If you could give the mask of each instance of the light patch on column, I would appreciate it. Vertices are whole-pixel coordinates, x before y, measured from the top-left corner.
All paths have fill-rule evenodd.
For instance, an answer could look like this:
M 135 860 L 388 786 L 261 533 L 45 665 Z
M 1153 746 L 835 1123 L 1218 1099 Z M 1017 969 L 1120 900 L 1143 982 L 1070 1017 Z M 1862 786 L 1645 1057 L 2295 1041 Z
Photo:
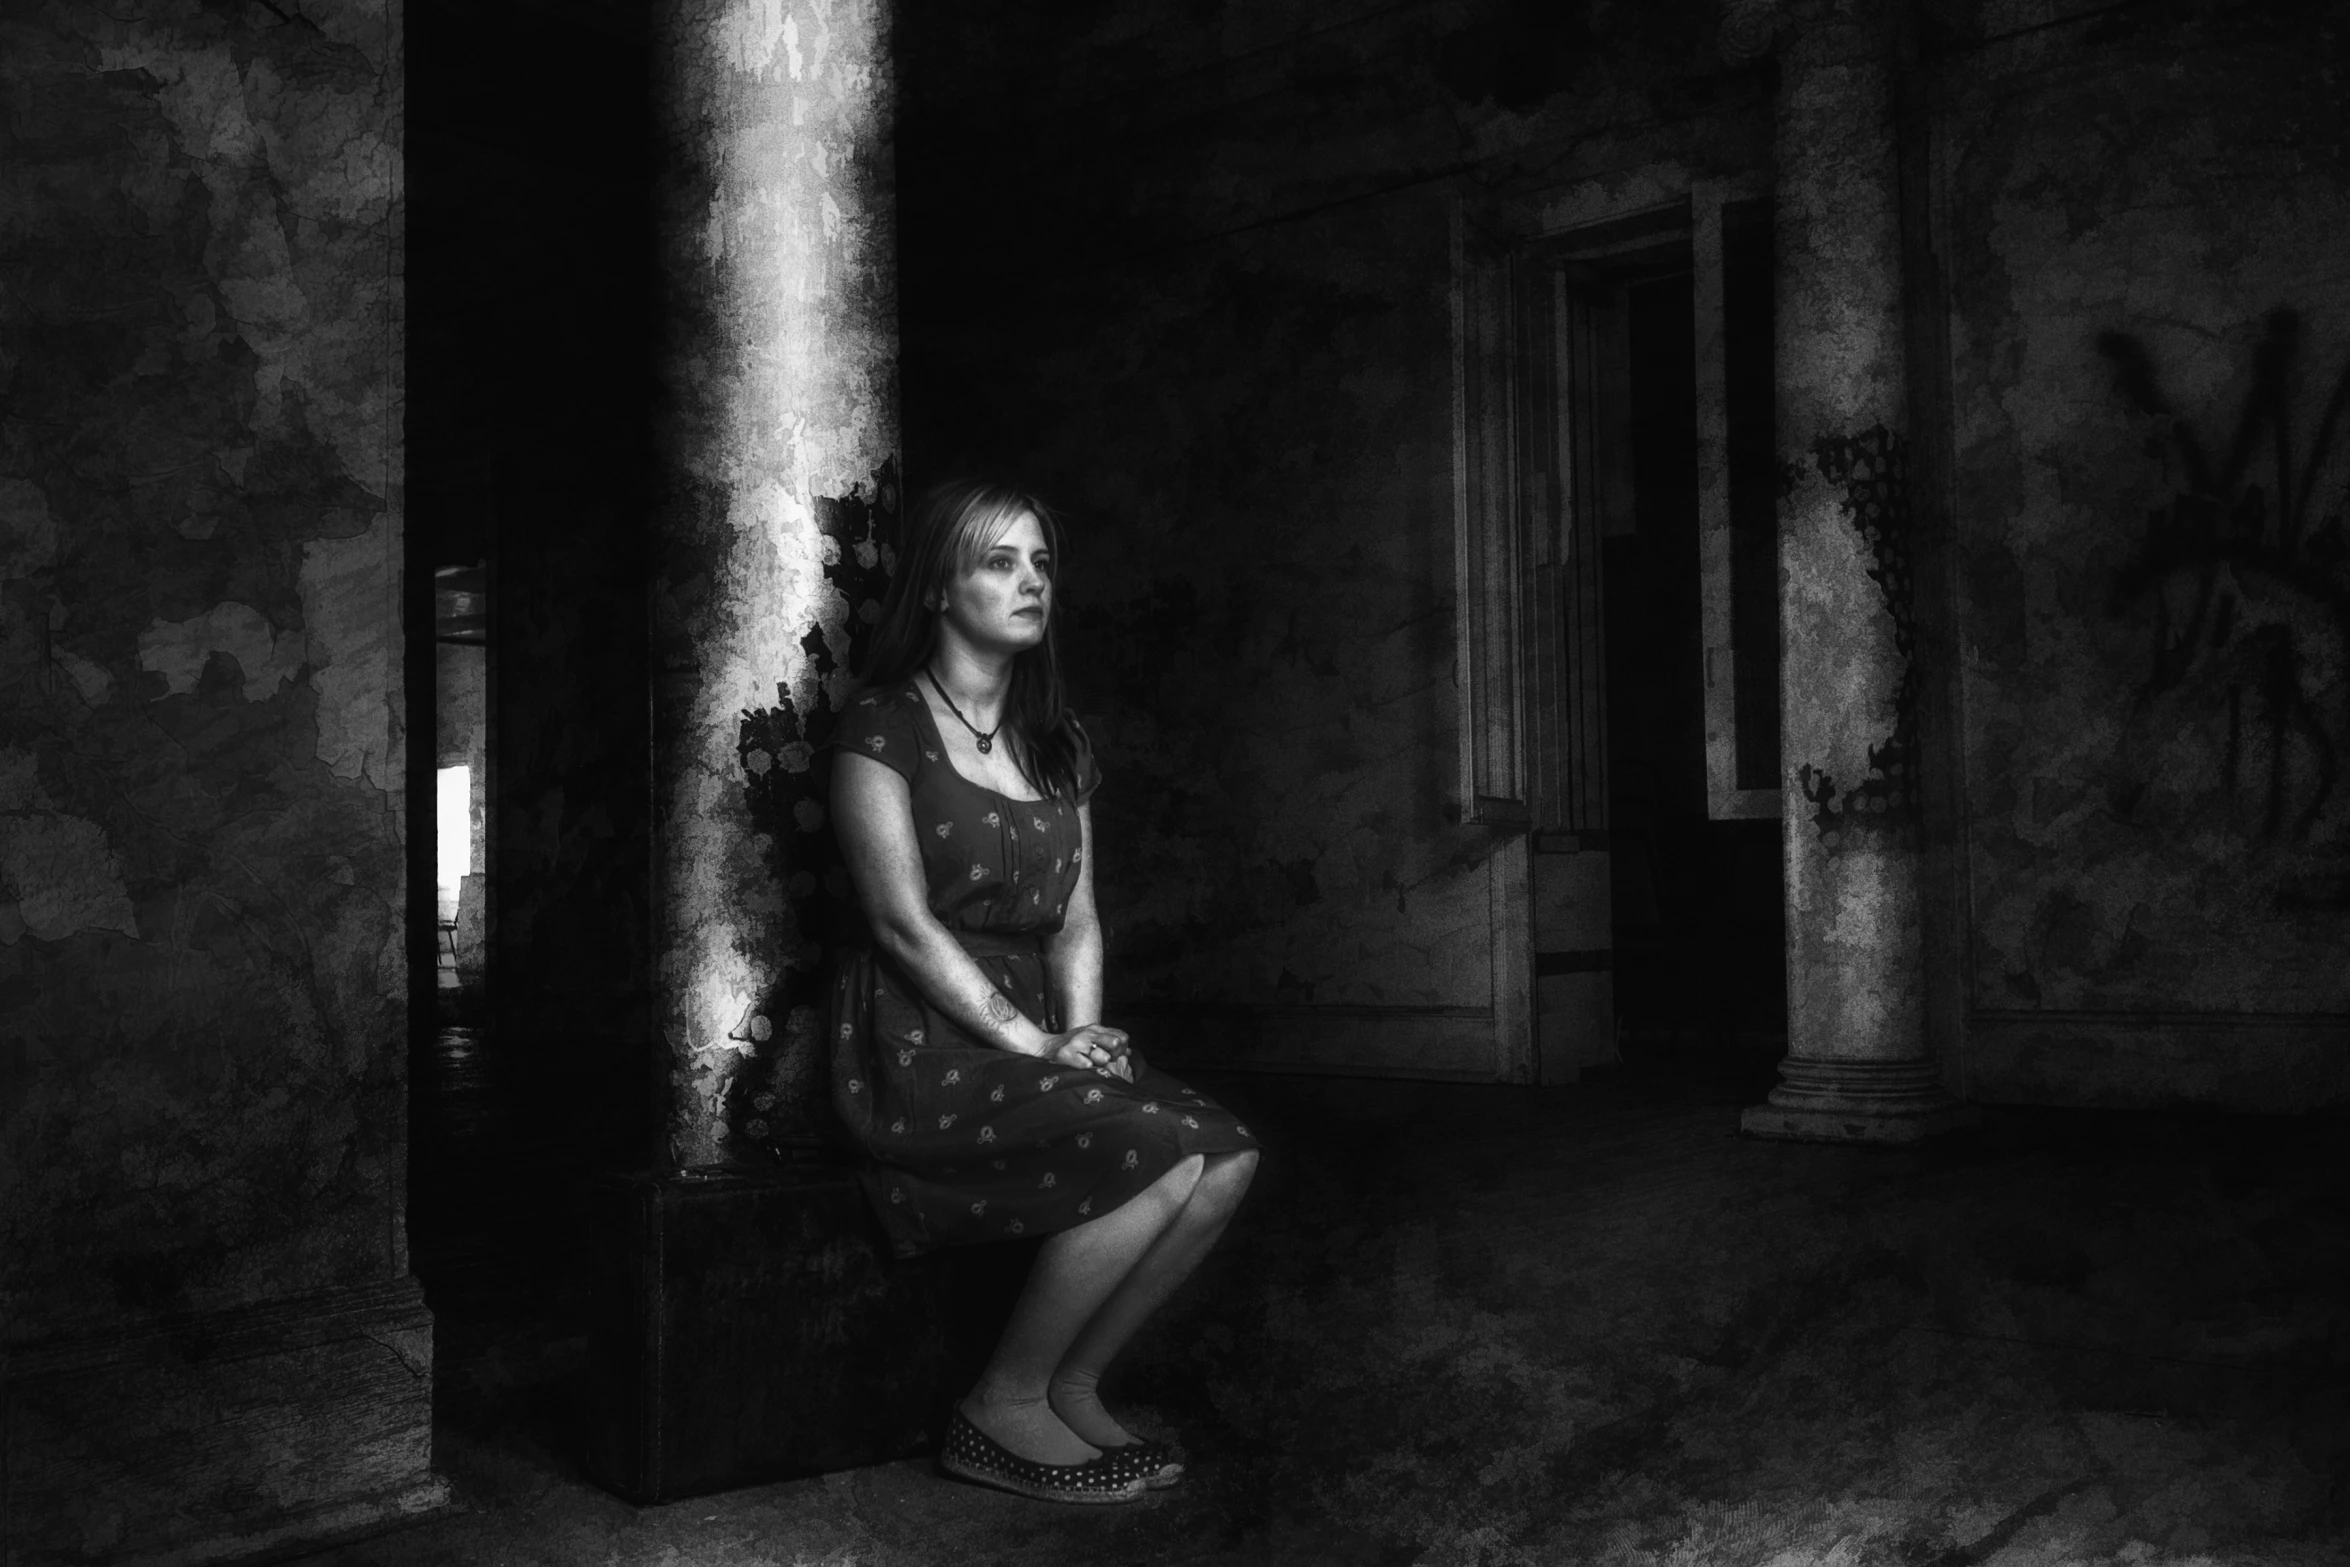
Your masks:
M 835 701 L 844 688 L 850 606 L 825 567 L 841 562 L 830 509 L 893 470 L 896 442 L 893 224 L 887 180 L 890 110 L 889 8 L 855 0 L 705 0 L 670 12 L 661 41 L 663 93 L 683 164 L 664 221 L 674 319 L 684 324 L 666 371 L 692 414 L 678 423 L 667 461 L 699 482 L 663 523 L 674 560 L 657 592 L 657 636 L 676 653 L 661 699 L 661 1028 L 673 1059 L 672 1148 L 683 1165 L 725 1158 L 729 1086 L 762 1043 L 744 1029 L 745 1016 L 789 1015 L 782 989 L 806 944 L 769 856 L 776 844 L 750 822 L 739 736 L 745 715 L 781 703 L 806 711 L 822 681 Z

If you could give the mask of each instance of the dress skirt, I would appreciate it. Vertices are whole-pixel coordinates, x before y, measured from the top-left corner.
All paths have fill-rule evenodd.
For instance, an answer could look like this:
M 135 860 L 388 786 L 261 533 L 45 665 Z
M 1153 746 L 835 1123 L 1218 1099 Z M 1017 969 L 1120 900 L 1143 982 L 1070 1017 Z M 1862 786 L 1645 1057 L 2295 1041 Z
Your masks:
M 930 1005 L 895 963 L 871 948 L 842 954 L 833 999 L 831 1093 L 841 1120 L 868 1157 L 859 1177 L 899 1256 L 952 1245 L 1055 1233 L 1112 1212 L 1189 1156 L 1254 1150 L 1258 1143 L 1228 1110 L 1131 1054 L 1132 1083 L 1103 1068 L 1074 1068 L 989 1047 Z M 953 932 L 1000 992 L 1038 1026 L 1057 1032 L 1038 935 Z

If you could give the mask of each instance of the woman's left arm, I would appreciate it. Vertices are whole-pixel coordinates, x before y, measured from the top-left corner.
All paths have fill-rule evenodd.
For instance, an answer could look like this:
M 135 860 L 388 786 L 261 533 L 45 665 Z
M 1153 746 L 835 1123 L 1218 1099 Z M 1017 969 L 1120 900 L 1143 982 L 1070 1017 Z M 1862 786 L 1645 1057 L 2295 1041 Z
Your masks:
M 1063 1031 L 1101 1022 L 1104 941 L 1094 895 L 1094 857 L 1089 804 L 1078 806 L 1081 838 L 1078 872 L 1059 930 L 1045 937 L 1044 948 L 1050 986 Z

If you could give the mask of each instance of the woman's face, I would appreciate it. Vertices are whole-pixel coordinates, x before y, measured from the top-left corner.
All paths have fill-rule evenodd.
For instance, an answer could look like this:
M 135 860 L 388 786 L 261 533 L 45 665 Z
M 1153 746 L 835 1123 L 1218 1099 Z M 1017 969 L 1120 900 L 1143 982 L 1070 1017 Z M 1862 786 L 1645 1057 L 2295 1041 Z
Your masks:
M 1033 515 L 1023 512 L 1002 525 L 995 539 L 981 552 L 974 569 L 949 577 L 940 611 L 943 621 L 972 645 L 1015 652 L 1042 644 L 1051 607 L 1051 561 L 1042 527 Z

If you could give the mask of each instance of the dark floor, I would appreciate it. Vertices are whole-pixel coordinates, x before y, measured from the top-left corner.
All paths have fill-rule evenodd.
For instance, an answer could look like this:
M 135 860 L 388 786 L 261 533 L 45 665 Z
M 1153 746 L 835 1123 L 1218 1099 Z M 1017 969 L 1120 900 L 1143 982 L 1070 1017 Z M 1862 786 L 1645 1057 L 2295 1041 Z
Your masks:
M 2342 1563 L 2350 1557 L 2350 1195 L 2344 1123 L 1993 1110 L 1983 1129 L 1916 1152 L 1761 1143 L 1735 1133 L 1747 1073 L 1637 1057 L 1624 1071 L 1568 1091 L 1201 1075 L 1274 1150 L 1229 1242 L 1137 1347 L 1116 1389 L 1139 1427 L 1180 1437 L 1194 1457 L 1183 1486 L 1131 1507 L 1062 1509 L 950 1484 L 914 1461 L 638 1510 L 585 1483 L 571 1455 L 566 1379 L 581 1350 L 556 1225 L 536 1257 L 418 1236 L 440 1318 L 439 1457 L 459 1506 L 411 1528 L 311 1558 L 344 1567 L 469 1563 L 895 1567 L 937 1563 L 1771 1564 Z

